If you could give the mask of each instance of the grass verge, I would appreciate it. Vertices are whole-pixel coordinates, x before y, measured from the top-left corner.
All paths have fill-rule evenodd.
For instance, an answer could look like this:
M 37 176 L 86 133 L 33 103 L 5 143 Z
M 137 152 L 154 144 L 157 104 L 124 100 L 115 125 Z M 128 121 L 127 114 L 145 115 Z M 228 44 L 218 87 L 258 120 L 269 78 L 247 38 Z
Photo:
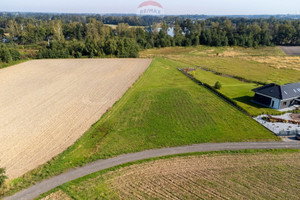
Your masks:
M 0 69 L 1 69 L 11 66 L 19 64 L 25 62 L 29 61 L 31 59 L 25 59 L 23 60 L 13 61 L 9 63 L 0 63 Z

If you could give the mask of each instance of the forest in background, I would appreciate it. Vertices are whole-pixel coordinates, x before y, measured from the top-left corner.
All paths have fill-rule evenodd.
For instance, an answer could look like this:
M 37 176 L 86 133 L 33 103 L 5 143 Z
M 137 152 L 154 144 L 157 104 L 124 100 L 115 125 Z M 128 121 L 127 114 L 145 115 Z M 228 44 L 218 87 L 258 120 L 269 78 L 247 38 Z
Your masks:
M 234 46 L 251 47 L 281 45 L 300 45 L 300 19 L 284 19 L 276 17 L 263 18 L 221 17 L 206 18 L 205 16 L 172 16 L 160 17 L 146 16 L 142 17 L 136 16 L 122 16 L 114 15 L 108 16 L 81 14 L 49 14 L 25 13 L 21 14 L 15 13 L 0 13 L 0 58 L 2 62 L 7 63 L 21 59 L 30 58 L 67 58 L 72 57 L 76 58 L 85 57 L 138 57 L 139 51 L 155 47 L 159 48 L 173 46 L 195 46 L 199 45 L 220 46 Z

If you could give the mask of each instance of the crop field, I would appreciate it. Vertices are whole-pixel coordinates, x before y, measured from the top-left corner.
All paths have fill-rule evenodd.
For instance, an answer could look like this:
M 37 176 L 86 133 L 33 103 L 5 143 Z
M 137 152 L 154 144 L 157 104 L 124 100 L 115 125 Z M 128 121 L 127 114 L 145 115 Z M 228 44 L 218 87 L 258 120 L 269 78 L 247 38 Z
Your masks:
M 77 60 L 68 59 L 66 60 L 39 60 L 31 61 L 0 70 L 0 119 L 1 123 L 0 128 L 0 167 L 6 167 L 9 178 L 15 178 L 33 169 L 49 160 L 53 157 L 62 152 L 71 145 L 116 102 L 147 68 L 151 64 L 151 59 L 83 59 Z
M 300 66 L 299 62 L 300 60 L 298 56 L 288 56 L 278 47 L 262 47 L 255 49 L 251 48 L 231 47 L 214 47 L 201 46 L 197 47 L 191 47 L 185 48 L 181 47 L 157 49 L 153 49 L 147 50 L 141 53 L 141 57 L 165 57 L 192 66 L 198 66 L 203 67 L 225 74 L 241 77 L 252 81 L 256 81 L 266 83 L 272 83 L 283 84 L 300 81 Z
M 64 199 L 288 199 L 293 200 L 299 199 L 299 194 L 300 190 L 299 185 L 300 174 L 298 173 L 300 166 L 300 155 L 299 151 L 278 151 L 261 152 L 235 153 L 212 153 L 204 155 L 196 155 L 184 156 L 162 159 L 135 164 L 123 167 L 100 172 L 79 179 L 63 185 L 57 188 L 45 197 L 40 199 L 47 200 L 56 199 L 55 197 L 64 197 Z
M 160 58 L 156 58 L 144 74 L 106 114 L 95 124 L 73 145 L 64 152 L 45 164 L 37 168 L 23 176 L 9 183 L 2 189 L 3 193 L 10 194 L 16 191 L 33 184 L 37 181 L 44 179 L 63 172 L 68 169 L 74 167 L 81 166 L 95 160 L 106 158 L 126 153 L 136 152 L 148 149 L 185 145 L 198 143 L 217 142 L 262 141 L 280 140 L 277 137 L 253 120 L 225 102 L 208 90 L 196 84 L 176 69 L 182 65 L 172 60 Z

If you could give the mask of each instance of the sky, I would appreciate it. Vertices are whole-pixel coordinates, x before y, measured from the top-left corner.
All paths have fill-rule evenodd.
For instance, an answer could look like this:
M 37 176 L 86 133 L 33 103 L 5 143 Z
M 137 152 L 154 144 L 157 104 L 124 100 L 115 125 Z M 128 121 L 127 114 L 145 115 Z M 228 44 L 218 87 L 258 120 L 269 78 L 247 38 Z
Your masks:
M 300 0 L 156 0 L 164 7 L 164 11 L 166 15 L 179 14 L 194 14 L 217 15 L 239 15 L 272 14 L 300 14 Z M 0 11 L 17 12 L 44 12 L 67 13 L 96 13 L 100 14 L 111 13 L 136 13 L 137 6 L 144 1 L 142 0 L 68 0 L 1 0 L 0 7 Z

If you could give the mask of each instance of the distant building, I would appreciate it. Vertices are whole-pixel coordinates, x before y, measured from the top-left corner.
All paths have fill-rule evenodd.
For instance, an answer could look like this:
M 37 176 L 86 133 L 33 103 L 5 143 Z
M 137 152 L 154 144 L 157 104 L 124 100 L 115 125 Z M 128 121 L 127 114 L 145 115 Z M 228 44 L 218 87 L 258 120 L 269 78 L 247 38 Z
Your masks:
M 300 82 L 296 83 L 288 84 L 281 86 L 273 83 L 252 90 L 256 93 L 255 94 L 253 101 L 264 106 L 280 110 L 286 108 L 290 107 L 294 105 L 300 105 Z
M 6 43 L 10 40 L 6 39 L 10 37 L 10 34 L 9 33 L 5 33 L 3 34 L 2 43 Z

